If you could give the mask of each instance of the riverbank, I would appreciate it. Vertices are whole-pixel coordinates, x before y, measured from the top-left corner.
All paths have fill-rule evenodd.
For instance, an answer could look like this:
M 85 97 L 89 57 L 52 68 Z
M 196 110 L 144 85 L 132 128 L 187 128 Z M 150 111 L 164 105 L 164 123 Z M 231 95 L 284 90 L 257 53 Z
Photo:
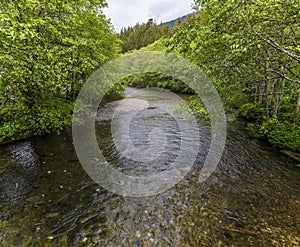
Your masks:
M 23 109 L 9 111 L 9 109 L 5 109 L 1 111 L 2 128 L 0 130 L 0 145 L 12 143 L 16 141 L 25 140 L 36 135 L 46 135 L 52 132 L 58 133 L 66 126 L 70 126 L 72 119 L 72 112 L 73 102 L 63 102 L 63 104 L 59 109 L 55 106 L 45 109 L 36 114 L 39 116 L 43 114 L 43 118 L 48 115 L 47 121 L 39 124 L 45 124 L 45 132 L 39 131 L 38 133 L 34 129 L 34 123 L 38 117 L 30 117 L 29 113 Z M 268 124 L 261 124 L 249 122 L 245 116 L 245 115 L 242 116 L 244 120 L 237 116 L 240 114 L 236 112 L 231 112 L 230 116 L 235 120 L 239 126 L 243 125 L 243 131 L 247 132 L 251 137 L 267 141 L 269 145 L 277 147 L 280 150 L 286 155 L 300 164 L 300 127 L 294 125 L 294 132 L 284 126 L 274 121 Z M 125 99 L 122 91 L 115 91 L 104 97 L 101 104 L 103 106 L 108 103 L 108 106 L 102 108 L 98 114 L 97 121 L 103 121 L 111 119 L 116 109 L 121 113 L 123 112 L 122 108 L 118 107 L 117 108 L 119 100 Z M 200 100 L 195 96 L 190 94 L 184 97 L 188 102 L 191 112 L 198 117 L 207 120 L 209 119 L 208 115 Z M 145 106 L 145 102 L 126 99 L 123 104 L 127 103 L 135 106 L 140 105 L 143 109 Z M 180 91 L 184 86 L 178 86 L 178 81 L 173 81 L 167 89 L 175 91 Z M 164 88 L 166 84 L 157 82 L 152 78 L 151 83 L 148 85 Z M 131 80 L 127 80 L 123 85 L 137 85 L 137 78 L 133 77 Z M 142 88 L 147 86 L 143 83 Z M 157 75 L 153 78 L 157 79 Z
M 262 136 L 264 135 L 259 134 L 258 128 L 253 128 L 253 123 L 250 123 L 242 119 L 234 119 L 232 123 L 237 127 L 246 133 L 251 137 L 265 142 L 271 147 L 273 146 L 279 152 L 283 154 L 288 157 L 295 162 L 299 163 L 299 164 L 294 164 L 299 167 L 300 163 L 300 156 L 300 152 L 295 151 L 291 149 L 287 149 L 287 147 L 282 145 L 275 145 L 270 142 L 270 140 L 268 140 L 267 136 Z

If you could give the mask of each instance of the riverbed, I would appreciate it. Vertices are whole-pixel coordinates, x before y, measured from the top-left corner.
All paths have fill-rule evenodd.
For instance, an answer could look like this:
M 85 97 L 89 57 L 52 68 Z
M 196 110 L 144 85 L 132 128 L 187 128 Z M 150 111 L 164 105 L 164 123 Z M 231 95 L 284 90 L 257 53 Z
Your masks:
M 261 141 L 249 137 L 244 131 L 234 124 L 228 124 L 226 145 L 222 158 L 213 174 L 203 183 L 199 182 L 202 165 L 208 152 L 211 137 L 209 126 L 204 124 L 199 127 L 201 140 L 198 156 L 190 172 L 177 184 L 163 193 L 149 197 L 133 198 L 115 194 L 102 188 L 89 177 L 78 160 L 72 141 L 72 130 L 68 127 L 59 135 L 54 134 L 37 137 L 7 145 L 0 146 L 0 246 L 221 246 L 300 246 L 300 169 L 295 166 L 295 162 L 282 154 L 276 149 Z M 116 148 L 110 132 L 110 117 L 98 120 L 96 126 L 98 144 L 106 158 L 111 161 L 119 171 L 129 174 L 152 174 L 168 168 L 180 146 L 179 142 L 178 125 L 157 107 L 151 107 L 151 103 L 156 102 L 164 103 L 163 92 L 147 94 L 147 91 L 137 93 L 138 89 L 130 88 L 125 90 L 125 95 L 135 102 L 147 101 L 150 105 L 139 114 L 140 121 L 161 121 L 160 125 L 168 132 L 167 137 L 169 145 L 167 151 L 151 165 L 143 166 L 122 157 Z M 132 126 L 130 135 L 136 140 L 140 140 L 143 145 L 147 145 L 143 129 Z M 123 109 L 122 114 L 127 112 Z

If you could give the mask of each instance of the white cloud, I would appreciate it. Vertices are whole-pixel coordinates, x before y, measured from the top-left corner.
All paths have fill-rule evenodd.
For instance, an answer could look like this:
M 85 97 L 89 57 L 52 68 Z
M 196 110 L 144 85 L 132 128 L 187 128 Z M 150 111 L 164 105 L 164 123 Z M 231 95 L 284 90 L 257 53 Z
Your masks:
M 110 18 L 114 27 L 117 32 L 123 27 L 133 26 L 137 23 L 147 22 L 149 18 L 153 18 L 158 23 L 168 21 L 179 17 L 191 12 L 191 8 L 192 0 L 144 0 L 140 1 L 136 0 L 106 0 L 109 6 L 109 8 L 104 9 L 104 13 L 109 20 Z

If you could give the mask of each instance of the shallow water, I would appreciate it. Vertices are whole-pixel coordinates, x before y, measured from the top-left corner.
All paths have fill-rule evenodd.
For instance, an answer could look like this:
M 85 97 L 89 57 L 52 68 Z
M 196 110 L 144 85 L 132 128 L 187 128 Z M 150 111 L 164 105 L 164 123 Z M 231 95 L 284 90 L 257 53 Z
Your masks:
M 265 143 L 251 138 L 236 126 L 228 124 L 228 135 L 224 153 L 217 169 L 205 183 L 199 183 L 198 178 L 209 147 L 210 131 L 207 126 L 200 127 L 200 150 L 193 168 L 179 184 L 156 196 L 141 198 L 122 197 L 99 187 L 86 173 L 78 161 L 72 142 L 71 130 L 67 129 L 60 135 L 52 135 L 32 138 L 28 140 L 0 147 L 0 246 L 300 246 L 300 169 L 295 167 L 295 163 Z M 96 124 L 98 143 L 106 158 L 112 162 L 118 170 L 128 174 L 154 174 L 168 168 L 174 159 L 180 147 L 180 137 L 176 123 L 165 112 L 151 106 L 139 114 L 136 122 L 131 125 L 130 134 L 136 145 L 147 148 L 149 141 L 144 133 L 149 133 L 149 128 L 139 126 L 139 122 L 154 123 L 159 120 L 167 134 L 168 145 L 165 152 L 153 162 L 145 163 L 134 162 L 120 155 L 113 142 L 110 132 L 110 123 L 106 121 Z M 131 97 L 164 104 L 165 98 L 159 93 L 155 95 L 141 92 Z M 133 94 L 136 89 L 127 89 L 126 94 Z

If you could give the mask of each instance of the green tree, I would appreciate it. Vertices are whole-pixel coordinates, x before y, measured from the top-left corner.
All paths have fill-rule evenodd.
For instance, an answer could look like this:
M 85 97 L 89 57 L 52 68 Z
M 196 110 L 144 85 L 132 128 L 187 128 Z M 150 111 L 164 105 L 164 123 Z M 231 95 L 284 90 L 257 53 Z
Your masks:
M 47 1 L 35 0 L 23 0 L 13 1 L 5 0 L 0 3 L 0 36 L 1 40 L 0 51 L 0 108 L 1 124 L 0 142 L 11 140 L 61 129 L 64 124 L 70 121 L 72 103 L 81 86 L 96 68 L 115 56 L 118 50 L 118 40 L 111 30 L 110 25 L 100 10 L 106 5 L 104 1 L 100 0 L 89 1 L 85 0 L 51 0 Z
M 266 123 L 270 122 L 274 130 L 274 122 L 279 126 L 286 121 L 290 123 L 299 123 L 300 101 L 299 85 L 300 81 L 300 31 L 299 14 L 300 2 L 295 0 L 273 0 L 242 1 L 234 0 L 219 0 L 201 1 L 195 1 L 195 6 L 200 6 L 200 11 L 192 16 L 178 27 L 174 29 L 174 34 L 168 42 L 169 50 L 178 52 L 189 58 L 202 67 L 205 72 L 211 77 L 227 105 L 236 108 L 246 104 L 243 110 L 250 109 L 253 114 L 253 106 L 255 106 L 260 115 L 257 121 Z M 242 115 L 247 115 L 244 111 Z M 278 118 L 279 122 L 274 120 Z
M 122 47 L 123 54 L 124 53 L 133 50 L 138 50 L 143 47 L 145 47 L 149 45 L 162 38 L 167 38 L 171 36 L 172 32 L 169 26 L 167 25 L 159 25 L 155 24 L 151 18 L 147 23 L 140 24 L 138 23 L 133 27 L 123 28 L 118 36 L 123 42 Z

